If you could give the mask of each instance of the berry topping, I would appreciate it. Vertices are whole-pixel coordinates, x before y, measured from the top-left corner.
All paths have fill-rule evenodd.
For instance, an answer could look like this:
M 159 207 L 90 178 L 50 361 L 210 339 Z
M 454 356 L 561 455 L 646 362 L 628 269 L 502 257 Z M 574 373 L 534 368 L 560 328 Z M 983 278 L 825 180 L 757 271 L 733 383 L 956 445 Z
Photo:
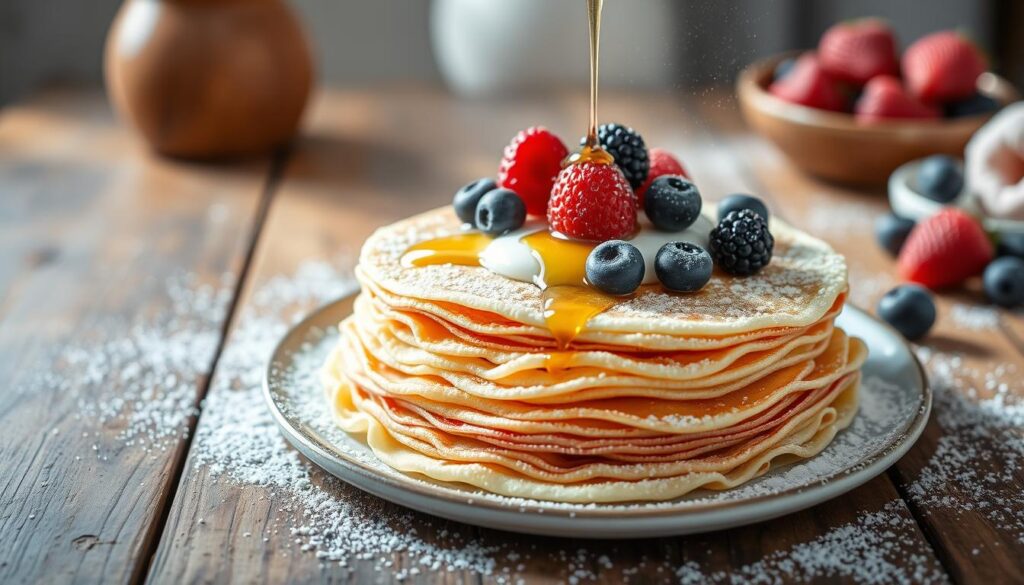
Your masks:
M 984 231 L 975 219 L 958 208 L 947 207 L 935 215 L 922 221 L 912 230 L 899 255 L 898 268 L 901 277 L 934 289 L 958 284 L 970 277 L 981 273 L 994 255 L 992 246 Z
M 915 340 L 921 338 L 930 330 L 936 319 L 936 310 L 933 299 L 927 290 L 917 285 L 901 285 L 891 290 L 880 299 L 877 308 L 877 314 L 903 335 L 906 339 Z
M 636 247 L 624 241 L 618 240 L 611 240 L 603 243 L 594 248 L 588 256 L 585 264 L 587 281 L 593 286 L 606 293 L 614 295 L 624 295 L 632 293 L 640 286 L 645 274 L 645 263 L 641 253 Z
M 760 270 L 770 262 L 774 245 L 774 240 L 764 219 L 756 213 L 748 209 L 733 211 L 726 215 L 710 233 L 710 251 L 716 264 L 728 273 L 738 276 L 752 275 Z
M 643 139 L 636 131 L 631 128 L 618 124 L 602 124 L 598 129 L 598 140 L 603 149 L 611 155 L 631 186 L 635 189 L 640 187 L 648 176 L 649 164 L 648 152 Z M 587 139 L 581 139 L 581 144 L 585 144 Z
M 1009 256 L 996 259 L 984 270 L 983 281 L 984 290 L 990 300 L 1000 306 L 1011 308 L 1021 305 L 1024 301 L 1024 261 L 1016 257 Z
M 919 99 L 932 102 L 942 102 L 959 100 L 971 97 L 976 91 L 978 77 L 986 70 L 986 63 L 978 49 L 969 41 L 955 31 L 941 31 L 923 37 L 906 49 L 902 59 L 902 71 L 908 87 Z
M 964 176 L 959 164 L 951 157 L 944 155 L 933 155 L 924 160 L 919 170 L 916 178 L 917 188 L 920 193 L 930 199 L 940 203 L 950 203 L 958 197 L 964 185 Z
M 1001 108 L 999 101 L 989 96 L 977 92 L 974 96 L 965 99 L 949 103 L 945 106 L 945 115 L 950 118 L 956 118 L 987 114 L 993 113 Z
M 718 206 L 718 217 L 723 218 L 733 211 L 739 211 L 744 209 L 748 209 L 758 214 L 767 222 L 769 219 L 769 213 L 766 205 L 760 198 L 745 194 L 733 194 L 721 200 Z
M 543 127 L 531 127 L 518 133 L 504 150 L 498 173 L 498 185 L 514 191 L 524 200 L 529 214 L 541 216 L 545 214 L 554 181 L 561 169 L 561 163 L 569 154 L 568 150 L 559 138 Z
M 660 148 L 654 147 L 649 150 L 650 167 L 647 178 L 641 186 L 636 191 L 639 205 L 643 207 L 645 195 L 650 186 L 656 178 L 666 175 L 678 175 L 685 178 L 689 178 L 684 168 L 680 162 L 668 152 Z
M 513 191 L 506 189 L 496 189 L 487 193 L 480 199 L 476 209 L 475 224 L 480 230 L 490 235 L 499 235 L 517 229 L 523 225 L 526 215 L 526 207 L 522 199 Z
M 892 31 L 886 23 L 877 19 L 865 19 L 837 24 L 827 30 L 820 39 L 818 50 L 819 59 L 823 69 L 836 80 L 857 85 L 864 85 L 871 79 L 879 75 L 899 75 L 899 69 L 895 39 Z
M 562 170 L 556 179 L 547 214 L 551 229 L 573 238 L 586 240 L 601 241 L 625 238 L 634 231 L 636 224 L 636 200 L 633 192 L 618 166 L 585 162 L 571 165 Z
M 464 223 L 468 223 L 475 226 L 475 218 L 477 206 L 481 197 L 487 193 L 497 188 L 496 182 L 489 178 L 481 178 L 464 186 L 457 191 L 453 199 L 453 206 L 456 214 Z
M 879 245 L 894 257 L 898 255 L 908 236 L 915 225 L 914 221 L 890 213 L 879 217 L 875 220 L 875 234 Z
M 677 292 L 694 292 L 699 290 L 710 280 L 713 269 L 713 262 L 709 253 L 701 246 L 688 242 L 670 242 L 661 247 L 658 251 L 655 260 L 655 270 L 658 278 L 665 288 Z
M 786 76 L 772 83 L 769 88 L 770 93 L 785 101 L 814 108 L 836 111 L 842 111 L 846 109 L 846 100 L 833 81 L 824 71 L 820 65 L 817 56 L 809 53 L 800 57 Z
M 897 78 L 890 76 L 879 76 L 869 81 L 854 107 L 854 112 L 857 122 L 872 123 L 889 119 L 928 119 L 940 117 L 941 112 L 937 108 L 920 101 L 908 91 Z
M 647 193 L 644 204 L 644 209 L 647 216 L 657 229 L 668 231 L 680 231 L 692 225 L 699 215 L 702 207 L 702 200 L 698 189 L 694 184 L 681 176 L 673 175 L 667 175 L 658 178 L 653 182 Z

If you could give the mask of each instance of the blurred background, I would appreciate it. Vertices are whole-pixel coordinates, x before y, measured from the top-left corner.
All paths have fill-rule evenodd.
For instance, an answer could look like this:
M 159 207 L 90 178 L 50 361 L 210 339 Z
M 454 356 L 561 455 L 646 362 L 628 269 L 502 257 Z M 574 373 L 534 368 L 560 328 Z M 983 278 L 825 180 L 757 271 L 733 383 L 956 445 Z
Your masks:
M 349 87 L 402 84 L 443 85 L 462 95 L 494 95 L 586 81 L 585 25 L 578 0 L 288 0 L 308 32 L 320 85 Z M 838 20 L 868 15 L 882 16 L 892 23 L 904 45 L 924 34 L 942 28 L 959 28 L 971 36 L 991 57 L 994 69 L 1021 86 L 1024 79 L 1024 36 L 1018 33 L 1024 21 L 1024 3 L 1017 0 L 698 0 L 611 0 L 606 6 L 602 68 L 603 81 L 610 86 L 667 87 L 695 91 L 709 84 L 731 83 L 737 70 L 754 58 L 786 49 L 812 47 L 824 29 Z M 0 5 L 0 106 L 47 85 L 102 84 L 104 39 L 121 2 L 117 0 L 1 0 Z M 266 0 L 163 0 L 167 2 L 260 2 Z

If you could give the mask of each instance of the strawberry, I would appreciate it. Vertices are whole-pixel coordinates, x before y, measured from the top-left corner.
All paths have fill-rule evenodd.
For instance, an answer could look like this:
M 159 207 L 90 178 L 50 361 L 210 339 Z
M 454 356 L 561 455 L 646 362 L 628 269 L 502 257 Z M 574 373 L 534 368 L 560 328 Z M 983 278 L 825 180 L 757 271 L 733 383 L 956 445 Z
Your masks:
M 958 208 L 946 207 L 935 215 L 919 223 L 910 233 L 901 250 L 898 260 L 898 270 L 901 277 L 934 289 L 958 284 L 970 277 L 981 273 L 993 257 L 993 247 L 985 232 L 974 218 Z
M 941 31 L 923 37 L 906 49 L 902 60 L 903 74 L 911 91 L 920 99 L 932 102 L 944 102 L 960 100 L 970 97 L 976 92 L 977 79 L 986 69 L 986 63 L 978 49 L 968 40 L 954 31 Z
M 574 239 L 603 241 L 628 237 L 635 230 L 637 207 L 636 196 L 622 172 L 615 165 L 590 162 L 583 162 L 567 166 L 560 172 L 555 182 L 547 212 L 550 228 Z
M 681 163 L 667 151 L 653 146 L 648 152 L 650 167 L 647 178 L 636 191 L 638 202 L 638 206 L 642 207 L 647 190 L 656 178 L 665 175 L 680 175 L 688 179 L 689 177 Z
M 544 127 L 536 126 L 519 132 L 505 148 L 498 172 L 498 182 L 500 186 L 512 190 L 525 202 L 528 214 L 541 216 L 545 214 L 554 181 L 561 169 L 561 163 L 569 154 L 568 150 L 560 139 Z
M 938 118 L 942 115 L 940 109 L 921 102 L 908 92 L 897 78 L 890 76 L 879 76 L 871 80 L 866 86 L 861 96 L 857 101 L 854 108 L 855 117 L 858 122 L 871 123 L 892 119 L 923 119 Z
M 769 92 L 786 101 L 814 108 L 835 111 L 843 111 L 847 106 L 843 95 L 837 88 L 833 79 L 828 76 L 822 68 L 817 57 L 811 52 L 800 57 L 793 66 L 792 70 L 783 77 L 773 82 L 769 87 Z
M 879 75 L 899 75 L 899 67 L 895 39 L 892 31 L 886 23 L 877 19 L 865 19 L 834 25 L 823 34 L 818 46 L 819 61 L 824 71 L 836 80 L 857 85 L 864 85 L 871 79 Z

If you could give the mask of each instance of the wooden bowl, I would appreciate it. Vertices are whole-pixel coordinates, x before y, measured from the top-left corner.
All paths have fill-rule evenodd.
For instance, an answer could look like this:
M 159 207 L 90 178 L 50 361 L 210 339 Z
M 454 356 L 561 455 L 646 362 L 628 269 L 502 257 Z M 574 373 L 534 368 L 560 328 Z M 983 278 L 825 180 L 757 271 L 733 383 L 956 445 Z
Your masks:
M 906 162 L 935 154 L 945 154 L 962 157 L 964 147 L 974 132 L 986 122 L 991 113 L 954 119 L 930 120 L 897 120 L 869 125 L 858 123 L 851 114 L 825 111 L 787 102 L 767 93 L 776 64 L 793 54 L 786 54 L 756 62 L 741 72 L 737 84 L 738 97 L 742 112 L 750 126 L 773 142 L 799 167 L 810 174 L 829 180 L 860 186 L 883 186 L 893 171 Z M 984 73 L 978 80 L 979 91 L 1005 105 L 1019 98 L 1018 93 L 1008 81 L 991 73 Z

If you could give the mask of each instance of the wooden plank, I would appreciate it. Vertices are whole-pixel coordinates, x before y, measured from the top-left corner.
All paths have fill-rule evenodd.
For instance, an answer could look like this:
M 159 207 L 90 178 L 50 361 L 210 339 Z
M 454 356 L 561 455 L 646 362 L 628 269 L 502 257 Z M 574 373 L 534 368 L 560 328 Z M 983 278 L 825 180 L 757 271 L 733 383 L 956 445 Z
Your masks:
M 114 120 L 101 94 L 57 93 L 6 109 L 0 116 L 0 374 L 6 383 L 0 398 L 0 574 L 1 583 L 81 582 L 86 583 L 130 582 L 144 571 L 183 457 L 198 400 L 219 344 L 237 278 L 246 257 L 268 169 L 268 162 L 220 167 L 157 160 Z
M 1020 559 L 1024 551 L 1024 506 L 1019 495 L 1024 491 L 1024 471 L 1018 466 L 1023 386 L 1019 376 L 1024 360 L 1011 334 L 1022 327 L 1021 314 L 995 310 L 984 301 L 975 281 L 963 290 L 936 295 L 939 317 L 933 332 L 919 344 L 937 398 L 933 420 L 914 449 L 892 468 L 891 475 L 954 580 L 962 582 L 1024 582 L 1024 571 Z M 772 146 L 746 134 L 729 99 L 721 98 L 721 108 L 704 107 L 704 116 L 714 119 L 740 157 L 739 163 L 772 195 L 788 220 L 826 239 L 847 256 L 850 265 L 852 300 L 871 310 L 880 296 L 897 283 L 894 261 L 875 244 L 872 228 L 874 218 L 888 210 L 884 191 L 858 191 L 830 185 L 805 176 L 788 164 Z
M 240 421 L 223 413 L 229 391 L 259 401 L 258 382 L 224 366 L 235 349 L 251 354 L 257 334 L 247 327 L 246 310 L 266 300 L 311 258 L 336 259 L 341 250 L 349 259 L 335 262 L 349 271 L 353 255 L 374 227 L 447 202 L 453 190 L 474 177 L 493 174 L 501 147 L 519 127 L 542 122 L 568 139 L 585 124 L 585 99 L 579 96 L 494 102 L 458 102 L 435 92 L 335 93 L 321 97 L 309 126 L 311 138 L 299 146 L 274 197 L 243 299 L 242 318 L 235 324 L 218 371 L 150 577 L 153 582 L 319 580 L 337 582 L 491 583 L 593 581 L 605 583 L 638 582 L 677 582 L 685 578 L 724 582 L 732 573 L 772 577 L 776 580 L 854 578 L 859 567 L 872 566 L 889 574 L 943 580 L 942 571 L 891 483 L 885 476 L 852 493 L 808 511 L 758 525 L 696 537 L 616 542 L 535 538 L 463 526 L 407 512 L 334 481 L 306 463 L 290 482 L 307 487 L 298 490 L 269 479 L 204 441 L 227 420 Z M 707 133 L 672 96 L 611 95 L 601 103 L 604 118 L 632 122 L 647 132 L 651 142 L 679 152 L 706 188 L 722 193 L 749 188 L 729 157 L 715 150 Z M 257 435 L 273 444 L 259 457 L 277 462 L 286 450 L 271 424 L 257 414 L 243 421 L 268 427 Z M 354 534 L 348 541 L 329 531 L 324 516 L 344 517 L 345 530 Z M 381 552 L 379 544 L 394 541 L 394 552 Z M 222 454 L 227 463 L 209 455 L 210 449 Z M 360 558 L 365 551 L 374 551 L 372 558 Z M 327 509 L 309 514 L 308 507 Z

